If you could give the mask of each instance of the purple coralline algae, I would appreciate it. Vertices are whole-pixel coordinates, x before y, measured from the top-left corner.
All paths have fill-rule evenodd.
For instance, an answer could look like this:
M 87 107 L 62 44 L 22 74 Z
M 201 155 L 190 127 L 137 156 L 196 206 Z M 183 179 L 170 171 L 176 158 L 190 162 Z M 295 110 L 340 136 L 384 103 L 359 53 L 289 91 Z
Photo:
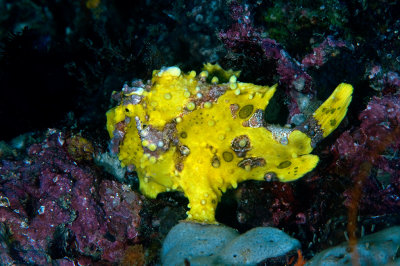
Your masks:
M 328 36 L 322 43 L 315 47 L 313 49 L 312 53 L 309 54 L 304 57 L 302 61 L 302 65 L 306 68 L 311 67 L 316 67 L 316 68 L 320 67 L 326 63 L 329 58 L 334 56 L 338 53 L 340 48 L 347 47 L 346 43 L 344 41 L 340 40 L 335 40 L 332 36 Z
M 360 113 L 359 118 L 361 122 L 360 127 L 350 131 L 344 132 L 336 141 L 331 150 L 335 156 L 333 167 L 337 173 L 350 175 L 354 182 L 360 181 L 363 182 L 363 195 L 360 201 L 359 207 L 362 213 L 368 215 L 376 215 L 400 212 L 400 166 L 398 154 L 400 147 L 400 96 L 398 93 L 393 95 L 389 94 L 381 97 L 373 97 L 364 111 Z M 344 192 L 347 200 L 345 203 L 348 207 L 352 201 L 354 196 L 349 189 Z M 359 179 L 364 176 L 362 180 Z
M 140 196 L 131 190 L 129 186 L 110 180 L 103 180 L 96 167 L 91 166 L 90 162 L 82 163 L 74 161 L 68 151 L 71 147 L 66 147 L 68 142 L 63 133 L 55 130 L 49 130 L 46 140 L 41 143 L 31 145 L 24 160 L 4 160 L 0 162 L 0 241 L 2 247 L 0 257 L 17 264 L 32 264 L 45 265 L 53 263 L 57 265 L 91 265 L 95 262 L 100 263 L 117 263 L 123 258 L 126 248 L 139 242 L 138 229 L 140 222 L 139 212 L 143 201 Z
M 305 56 L 301 63 L 289 55 L 282 45 L 275 40 L 265 37 L 265 33 L 260 29 L 254 28 L 251 21 L 251 14 L 248 5 L 241 5 L 236 2 L 231 3 L 232 18 L 234 22 L 228 30 L 219 33 L 219 37 L 227 48 L 236 53 L 242 53 L 248 57 L 262 57 L 269 61 L 273 62 L 275 66 L 275 75 L 286 94 L 290 102 L 288 106 L 290 119 L 288 123 L 301 124 L 306 118 L 304 114 L 308 115 L 315 110 L 307 111 L 313 106 L 312 101 L 315 101 L 316 91 L 313 85 L 312 77 L 306 72 L 310 67 L 318 68 L 324 65 L 329 59 L 338 55 L 343 48 L 351 48 L 343 40 L 336 40 L 331 36 L 327 36 L 323 42 L 313 49 L 312 53 Z
M 369 45 L 341 34 L 330 32 L 316 38 L 310 38 L 311 49 L 299 48 L 299 55 L 292 50 L 293 57 L 287 52 L 287 48 L 276 41 L 267 37 L 272 35 L 270 30 L 253 27 L 251 15 L 251 6 L 241 5 L 233 0 L 231 7 L 234 24 L 227 30 L 219 33 L 219 37 L 233 54 L 228 55 L 230 60 L 236 60 L 236 64 L 245 64 L 252 68 L 250 57 L 263 70 L 256 74 L 260 76 L 273 75 L 272 79 L 279 82 L 279 89 L 286 93 L 285 102 L 289 111 L 287 123 L 300 124 L 313 111 L 317 93 L 325 93 L 324 84 L 336 81 L 339 77 L 356 82 L 355 100 L 350 109 L 350 114 L 339 130 L 316 151 L 321 159 L 319 166 L 301 181 L 291 183 L 279 184 L 271 177 L 268 183 L 247 183 L 240 185 L 234 195 L 236 210 L 236 226 L 243 231 L 258 226 L 277 226 L 293 232 L 300 239 L 307 249 L 306 256 L 313 256 L 311 250 L 323 249 L 355 236 L 359 237 L 378 228 L 382 228 L 398 223 L 400 208 L 400 168 L 398 151 L 400 147 L 400 76 L 398 72 L 399 57 L 390 60 L 392 51 L 377 47 L 377 57 L 370 57 Z M 265 61 L 274 63 L 265 65 Z M 385 61 L 382 55 L 387 55 Z M 354 227 L 347 227 L 350 223 Z
M 391 71 L 385 71 L 385 69 L 380 65 L 375 64 L 366 69 L 366 75 L 367 77 L 370 81 L 370 85 L 373 89 L 378 91 L 385 90 L 399 90 L 400 88 L 400 76 L 397 72 Z
M 301 65 L 288 54 L 279 43 L 272 39 L 268 38 L 262 37 L 261 30 L 255 29 L 252 25 L 250 18 L 250 12 L 247 5 L 242 6 L 235 2 L 232 2 L 231 7 L 232 13 L 232 17 L 235 22 L 230 29 L 224 32 L 220 32 L 219 36 L 227 48 L 228 48 L 236 52 L 245 52 L 247 55 L 252 56 L 262 53 L 267 59 L 276 61 L 276 70 L 281 83 L 284 84 L 290 88 L 299 91 L 309 92 L 311 84 L 311 78 L 304 70 Z

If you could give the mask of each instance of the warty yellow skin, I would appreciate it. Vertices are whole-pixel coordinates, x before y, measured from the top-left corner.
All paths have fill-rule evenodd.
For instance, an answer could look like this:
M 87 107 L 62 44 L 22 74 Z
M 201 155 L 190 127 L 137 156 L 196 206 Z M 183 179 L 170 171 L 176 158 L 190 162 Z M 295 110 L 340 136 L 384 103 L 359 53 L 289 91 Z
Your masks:
M 215 223 L 215 210 L 223 192 L 245 180 L 263 180 L 275 177 L 284 182 L 296 180 L 313 169 L 319 161 L 318 156 L 310 154 L 312 150 L 311 137 L 297 129 L 287 129 L 265 124 L 263 117 L 265 108 L 274 94 L 277 85 L 270 87 L 238 82 L 235 75 L 229 82 L 221 84 L 209 83 L 205 80 L 219 80 L 208 76 L 207 70 L 197 75 L 194 71 L 184 74 L 177 66 L 154 71 L 150 85 L 145 90 L 136 92 L 142 98 L 138 104 L 124 100 L 116 107 L 107 112 L 107 128 L 111 137 L 113 137 L 118 123 L 123 126 L 125 135 L 119 146 L 119 157 L 123 165 L 135 165 L 140 182 L 140 190 L 148 197 L 155 198 L 159 193 L 174 190 L 182 191 L 189 200 L 188 220 L 206 223 Z M 328 99 L 313 115 L 320 135 L 326 137 L 337 127 L 345 115 L 350 102 L 353 89 L 351 85 L 341 83 Z

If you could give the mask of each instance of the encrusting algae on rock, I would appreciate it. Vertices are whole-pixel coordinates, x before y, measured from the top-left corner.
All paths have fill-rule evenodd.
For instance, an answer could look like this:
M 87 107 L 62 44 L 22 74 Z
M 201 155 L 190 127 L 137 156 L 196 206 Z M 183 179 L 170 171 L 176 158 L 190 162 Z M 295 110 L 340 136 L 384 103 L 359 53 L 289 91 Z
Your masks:
M 189 200 L 188 220 L 215 224 L 215 210 L 223 192 L 231 187 L 236 188 L 238 183 L 247 180 L 269 180 L 276 178 L 283 182 L 296 180 L 314 168 L 318 162 L 318 156 L 310 154 L 317 142 L 331 133 L 341 122 L 351 101 L 353 89 L 351 85 L 342 83 L 322 105 L 306 123 L 293 129 L 284 128 L 265 124 L 264 111 L 275 91 L 277 86 L 261 86 L 237 81 L 238 72 L 225 72 L 219 66 L 205 65 L 205 70 L 197 75 L 194 71 L 185 74 L 177 67 L 164 68 L 153 72 L 152 80 L 147 84 L 137 81 L 133 82 L 132 87 L 125 85 L 120 93 L 116 93 L 112 96 L 119 100 L 119 105 L 107 112 L 107 128 L 111 138 L 111 147 L 114 152 L 119 152 L 119 158 L 124 166 L 135 166 L 140 182 L 140 190 L 147 196 L 155 198 L 159 193 L 172 190 L 182 191 Z M 231 75 L 226 83 L 218 83 L 226 78 L 212 75 L 215 69 Z

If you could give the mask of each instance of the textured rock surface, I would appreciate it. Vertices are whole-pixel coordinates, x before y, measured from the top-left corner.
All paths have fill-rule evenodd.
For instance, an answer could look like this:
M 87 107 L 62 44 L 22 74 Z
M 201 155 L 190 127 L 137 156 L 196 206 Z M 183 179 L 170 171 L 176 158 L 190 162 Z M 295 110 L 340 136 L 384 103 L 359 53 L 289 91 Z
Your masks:
M 111 180 L 107 180 L 91 161 L 90 150 L 85 149 L 90 143 L 82 138 L 69 138 L 61 131 L 49 129 L 45 139 L 29 146 L 26 154 L 21 153 L 21 159 L 0 160 L 0 265 L 48 265 L 55 264 L 70 265 L 74 264 L 89 265 L 96 263 L 119 263 L 129 247 L 138 242 L 140 219 L 139 213 L 142 205 L 142 197 L 130 189 L 127 185 Z M 82 157 L 82 161 L 75 159 Z

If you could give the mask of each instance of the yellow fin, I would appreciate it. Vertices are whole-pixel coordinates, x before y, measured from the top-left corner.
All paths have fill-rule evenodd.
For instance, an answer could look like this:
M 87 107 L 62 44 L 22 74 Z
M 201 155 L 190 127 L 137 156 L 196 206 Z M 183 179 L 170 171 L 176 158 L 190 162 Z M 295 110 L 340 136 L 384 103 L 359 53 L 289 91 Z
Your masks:
M 320 126 L 323 133 L 324 138 L 329 135 L 332 131 L 336 129 L 346 114 L 349 105 L 352 99 L 352 95 L 353 89 L 352 85 L 344 83 L 340 83 L 337 87 L 327 100 L 314 112 L 313 116 L 317 121 Z

